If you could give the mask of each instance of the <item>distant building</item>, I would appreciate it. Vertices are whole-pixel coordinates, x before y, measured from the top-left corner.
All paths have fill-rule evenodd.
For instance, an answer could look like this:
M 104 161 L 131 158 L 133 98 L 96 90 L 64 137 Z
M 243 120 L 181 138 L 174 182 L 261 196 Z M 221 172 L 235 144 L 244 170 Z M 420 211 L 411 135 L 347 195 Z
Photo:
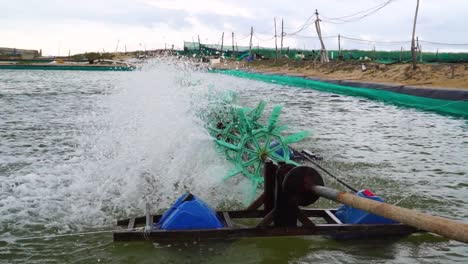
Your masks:
M 0 58 L 7 59 L 33 59 L 37 57 L 41 56 L 41 52 L 34 50 L 19 49 L 13 48 L 0 47 Z

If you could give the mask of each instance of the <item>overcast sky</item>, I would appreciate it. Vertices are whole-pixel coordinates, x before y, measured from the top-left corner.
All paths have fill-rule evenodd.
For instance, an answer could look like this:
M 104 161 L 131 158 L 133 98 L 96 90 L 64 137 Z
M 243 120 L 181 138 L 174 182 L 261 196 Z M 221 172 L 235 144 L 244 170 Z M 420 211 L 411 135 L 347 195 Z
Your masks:
M 235 38 L 239 45 L 248 45 L 251 25 L 256 33 L 253 41 L 254 45 L 274 47 L 274 41 L 270 40 L 274 34 L 273 17 L 277 16 L 279 32 L 281 18 L 284 18 L 285 33 L 293 33 L 318 9 L 320 16 L 331 18 L 341 17 L 371 8 L 388 0 L 294 0 L 286 1 L 264 0 L 0 0 L 0 47 L 11 47 L 33 49 L 42 49 L 44 55 L 67 55 L 70 49 L 72 54 L 88 51 L 124 51 L 125 45 L 127 50 L 164 48 L 166 42 L 169 48 L 172 43 L 177 48 L 183 48 L 183 41 L 196 41 L 199 34 L 202 43 L 220 43 L 221 33 L 225 32 L 225 45 L 231 45 L 231 32 L 235 32 Z M 409 49 L 409 43 L 396 43 L 391 45 L 380 43 L 387 41 L 407 41 L 411 40 L 412 22 L 417 0 L 396 0 L 374 14 L 355 22 L 340 24 L 327 23 L 325 18 L 321 25 L 323 36 L 335 36 L 339 34 L 349 37 L 374 41 L 377 49 L 399 49 L 403 45 L 405 49 Z M 421 0 L 417 29 L 417 34 L 421 40 L 448 43 L 468 43 L 468 0 Z M 312 49 L 319 49 L 318 39 L 286 35 L 284 46 Z M 422 43 L 423 50 L 434 50 L 438 48 L 442 51 L 468 50 L 468 46 L 451 46 Z M 343 38 L 341 47 L 346 48 L 372 49 L 374 44 L 364 44 Z M 310 27 L 297 34 L 304 36 L 317 37 L 313 23 Z M 337 49 L 337 37 L 324 39 L 328 49 Z

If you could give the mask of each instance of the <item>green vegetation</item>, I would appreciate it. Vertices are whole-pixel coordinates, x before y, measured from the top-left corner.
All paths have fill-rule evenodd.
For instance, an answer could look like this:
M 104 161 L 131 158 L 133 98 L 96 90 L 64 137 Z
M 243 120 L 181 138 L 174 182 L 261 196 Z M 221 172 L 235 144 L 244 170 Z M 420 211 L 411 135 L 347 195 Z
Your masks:
M 73 55 L 71 58 L 74 60 L 88 60 L 90 63 L 91 64 L 96 60 L 109 59 L 113 59 L 114 57 L 114 53 L 107 53 L 89 52 L 91 53 L 77 54 Z

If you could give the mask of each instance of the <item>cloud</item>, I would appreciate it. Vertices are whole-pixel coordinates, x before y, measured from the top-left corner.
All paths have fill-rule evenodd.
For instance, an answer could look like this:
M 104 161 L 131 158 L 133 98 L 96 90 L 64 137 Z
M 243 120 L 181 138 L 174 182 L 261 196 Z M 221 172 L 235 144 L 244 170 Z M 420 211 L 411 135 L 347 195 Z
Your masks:
M 161 9 L 172 10 L 177 10 L 184 11 L 190 14 L 202 14 L 200 15 L 212 14 L 235 17 L 241 18 L 246 17 L 253 17 L 253 10 L 244 7 L 238 4 L 234 4 L 222 1 L 208 0 L 200 0 L 196 1 L 188 0 L 181 0 L 177 1 L 169 0 L 148 0 L 144 3 Z
M 357 0 L 353 1 L 331 0 L 326 1 L 308 0 L 282 1 L 252 0 L 203 0 L 199 1 L 179 0 L 84 0 L 77 1 L 61 0 L 16 0 L 14 1 L 2 1 L 0 16 L 0 46 L 14 46 L 20 48 L 43 48 L 46 53 L 54 54 L 61 50 L 71 49 L 72 53 L 96 50 L 114 50 L 118 39 L 122 48 L 126 42 L 128 50 L 140 48 L 139 43 L 144 43 L 149 48 L 162 48 L 166 42 L 182 48 L 183 41 L 196 40 L 199 34 L 203 42 L 219 43 L 222 32 L 225 32 L 225 43 L 231 43 L 231 32 L 235 32 L 235 41 L 240 45 L 249 45 L 250 26 L 254 27 L 254 45 L 273 47 L 273 17 L 277 16 L 279 36 L 281 18 L 284 19 L 285 32 L 292 33 L 302 26 L 311 15 L 313 22 L 315 9 L 318 9 L 321 17 L 341 17 L 372 7 L 386 0 Z M 399 41 L 410 40 L 415 6 L 415 1 L 397 0 L 375 14 L 353 23 L 337 24 L 328 23 L 325 18 L 321 25 L 324 36 L 334 36 L 338 35 L 368 39 L 378 41 Z M 468 8 L 468 1 L 460 0 L 442 1 L 438 0 L 426 0 L 421 2 L 420 13 L 418 18 L 417 35 L 423 40 L 453 43 L 468 43 L 466 31 L 465 12 Z M 287 36 L 284 41 L 284 46 L 312 49 L 319 47 L 314 24 L 297 34 L 306 37 Z M 342 40 L 343 48 L 372 49 L 374 45 Z M 337 49 L 337 38 L 324 39 L 328 49 Z M 377 44 L 376 49 L 400 49 L 399 45 L 389 45 Z M 424 45 L 426 49 L 451 50 L 451 46 L 438 46 Z M 468 51 L 468 45 L 459 47 Z

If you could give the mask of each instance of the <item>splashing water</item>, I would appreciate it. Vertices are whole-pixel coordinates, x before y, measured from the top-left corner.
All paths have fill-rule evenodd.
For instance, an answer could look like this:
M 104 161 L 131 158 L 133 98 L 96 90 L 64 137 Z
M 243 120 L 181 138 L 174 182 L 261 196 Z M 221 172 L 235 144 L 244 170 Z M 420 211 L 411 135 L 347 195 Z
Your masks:
M 144 214 L 144 203 L 149 202 L 155 212 L 168 207 L 180 194 L 188 190 L 200 196 L 210 204 L 225 209 L 237 208 L 250 194 L 250 183 L 243 176 L 221 181 L 232 166 L 216 151 L 215 144 L 204 127 L 203 113 L 217 106 L 220 96 L 232 91 L 237 93 L 239 105 L 253 107 L 261 100 L 265 100 L 268 106 L 284 105 L 280 125 L 287 125 L 291 133 L 304 130 L 311 131 L 313 136 L 293 147 L 308 148 L 324 157 L 322 165 L 357 188 L 370 188 L 391 203 L 401 201 L 401 206 L 465 221 L 468 214 L 466 189 L 468 129 L 466 120 L 446 117 L 357 98 L 288 87 L 208 73 L 189 63 L 164 59 L 152 62 L 135 72 L 9 71 L 0 71 L 0 263 L 94 263 L 98 261 L 124 263 L 184 262 L 190 259 L 194 262 L 239 263 L 248 259 L 256 263 L 321 262 L 325 260 L 353 263 L 372 262 L 425 263 L 438 259 L 442 262 L 463 262 L 468 255 L 465 245 L 427 235 L 388 240 L 337 242 L 321 238 L 306 238 L 245 239 L 231 244 L 226 248 L 209 245 L 209 251 L 197 247 L 193 250 L 156 248 L 146 243 L 112 243 L 112 237 L 102 231 L 111 229 L 113 219 Z M 86 231 L 86 236 L 66 236 L 48 239 L 20 240 L 27 237 L 42 237 Z M 337 206 L 323 200 L 313 205 L 319 207 Z M 338 186 L 325 178 L 327 186 Z M 271 116 L 270 108 L 265 110 L 265 116 Z
M 61 102 L 54 102 L 48 111 L 41 110 L 40 106 L 46 99 L 50 105 L 53 100 L 42 98 L 36 104 L 30 104 L 31 111 L 35 111 L 35 117 L 21 117 L 33 133 L 27 137 L 10 141 L 2 149 L 12 156 L 27 151 L 37 152 L 37 143 L 50 146 L 51 150 L 29 156 L 28 164 L 19 168 L 2 171 L 0 212 L 2 224 L 14 233 L 47 232 L 65 232 L 86 227 L 108 226 L 116 218 L 143 212 L 145 203 L 150 203 L 155 211 L 168 207 L 172 201 L 184 191 L 192 191 L 215 205 L 222 201 L 242 199 L 242 183 L 236 190 L 227 192 L 221 181 L 228 167 L 223 157 L 216 152 L 213 141 L 195 114 L 204 105 L 210 105 L 208 94 L 221 89 L 199 72 L 193 72 L 191 64 L 169 60 L 162 60 L 146 65 L 144 70 L 124 75 L 110 75 L 108 81 L 112 81 L 115 86 L 102 91 L 90 84 L 81 91 L 72 91 L 66 82 L 49 88 Z M 60 119 L 47 116 L 49 112 L 55 111 L 57 106 L 70 114 Z M 78 95 L 63 97 L 66 93 L 84 93 L 93 98 L 82 98 Z M 56 127 L 39 129 L 40 124 L 56 123 Z M 81 82 L 86 80 L 73 80 L 73 73 L 59 73 L 70 74 L 69 82 Z M 39 89 L 32 97 L 46 97 Z M 11 90 L 2 95 L 16 99 Z M 14 160 L 2 162 L 14 166 Z M 81 102 L 73 101 L 87 99 L 86 106 Z M 42 82 L 48 81 L 36 76 Z M 82 108 L 74 111 L 69 108 Z

